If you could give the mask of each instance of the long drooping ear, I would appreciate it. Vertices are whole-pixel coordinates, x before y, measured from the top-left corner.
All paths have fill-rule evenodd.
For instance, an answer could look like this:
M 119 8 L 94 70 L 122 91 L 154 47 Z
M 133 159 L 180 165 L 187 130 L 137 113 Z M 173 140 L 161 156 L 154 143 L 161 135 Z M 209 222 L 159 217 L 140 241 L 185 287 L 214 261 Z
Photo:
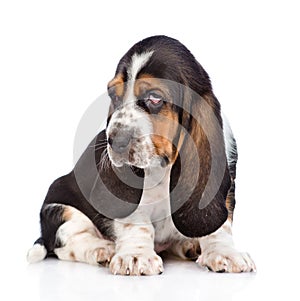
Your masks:
M 186 236 L 191 237 L 199 237 L 207 235 L 215 231 L 226 221 L 228 214 L 225 203 L 226 198 L 230 184 L 230 177 L 227 164 L 219 103 L 212 93 L 201 97 L 191 92 L 183 107 L 182 124 L 184 125 L 181 131 L 181 142 L 179 154 L 172 168 L 170 183 L 170 195 L 172 218 L 177 229 Z
M 107 143 L 105 129 L 96 136 L 87 148 L 77 163 L 74 169 L 74 174 L 78 188 L 86 200 L 96 209 L 98 213 L 110 219 L 121 218 L 130 215 L 137 207 L 140 201 L 143 189 L 144 173 L 142 169 L 132 168 L 125 166 L 118 168 L 113 167 L 109 159 L 106 151 Z

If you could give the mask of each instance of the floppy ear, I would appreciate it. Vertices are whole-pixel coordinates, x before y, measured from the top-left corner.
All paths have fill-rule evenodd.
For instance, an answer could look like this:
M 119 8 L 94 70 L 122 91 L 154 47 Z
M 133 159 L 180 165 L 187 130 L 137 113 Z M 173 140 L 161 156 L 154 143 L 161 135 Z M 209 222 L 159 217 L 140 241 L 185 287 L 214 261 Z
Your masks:
M 144 173 L 142 169 L 132 168 L 125 166 L 118 168 L 113 167 L 106 152 L 107 144 L 105 130 L 103 130 L 94 139 L 87 148 L 77 163 L 73 171 L 77 185 L 81 193 L 88 202 L 97 210 L 98 214 L 106 217 L 112 219 L 125 217 L 131 214 L 137 208 L 140 201 L 143 189 Z
M 172 167 L 170 183 L 170 195 L 172 218 L 177 229 L 186 236 L 191 237 L 199 237 L 207 235 L 215 231 L 226 221 L 228 214 L 225 203 L 226 198 L 230 184 L 230 177 L 227 164 L 219 103 L 212 93 L 202 97 L 191 93 L 183 108 L 184 112 L 182 116 L 181 144 L 178 156 Z

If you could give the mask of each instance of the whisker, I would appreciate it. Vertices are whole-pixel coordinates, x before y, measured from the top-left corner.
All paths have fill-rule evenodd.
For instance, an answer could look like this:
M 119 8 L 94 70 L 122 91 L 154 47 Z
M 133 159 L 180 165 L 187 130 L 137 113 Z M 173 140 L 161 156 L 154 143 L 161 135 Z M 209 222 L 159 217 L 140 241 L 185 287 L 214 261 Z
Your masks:
M 102 141 L 93 145 L 88 146 L 91 148 L 103 145 L 106 145 L 107 143 L 107 141 Z
M 107 170 L 105 169 L 109 168 L 110 162 L 107 150 L 106 148 L 101 155 L 100 161 L 98 162 L 97 166 L 99 169 L 100 170 Z
M 105 139 L 101 139 L 97 141 L 96 142 L 94 145 L 90 145 L 90 147 L 94 147 L 99 145 L 107 143 L 107 138 L 103 138 Z
M 100 149 L 106 148 L 107 145 L 106 144 L 95 148 L 95 151 L 102 150 Z

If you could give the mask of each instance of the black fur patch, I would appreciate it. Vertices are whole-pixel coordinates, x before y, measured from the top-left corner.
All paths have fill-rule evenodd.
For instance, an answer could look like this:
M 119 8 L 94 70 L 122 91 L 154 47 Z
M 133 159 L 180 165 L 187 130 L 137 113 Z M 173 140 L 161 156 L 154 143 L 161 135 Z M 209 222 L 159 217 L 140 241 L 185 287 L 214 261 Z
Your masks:
M 56 240 L 56 234 L 57 230 L 64 222 L 63 217 L 63 213 L 65 209 L 63 205 L 55 205 L 51 206 L 43 206 L 40 213 L 41 226 L 41 230 L 42 238 L 40 238 L 40 241 L 42 241 L 46 248 L 48 253 L 53 251 L 55 247 L 56 248 L 61 246 L 59 241 Z

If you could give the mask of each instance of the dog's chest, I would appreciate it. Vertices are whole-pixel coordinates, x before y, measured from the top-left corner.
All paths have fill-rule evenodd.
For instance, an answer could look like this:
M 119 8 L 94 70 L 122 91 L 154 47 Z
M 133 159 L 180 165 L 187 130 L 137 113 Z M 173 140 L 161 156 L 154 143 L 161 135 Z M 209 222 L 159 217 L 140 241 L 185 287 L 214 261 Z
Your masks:
M 145 173 L 144 188 L 141 200 L 139 206 L 150 218 L 155 230 L 155 249 L 160 251 L 167 248 L 174 240 L 180 239 L 181 235 L 174 225 L 172 220 L 170 203 L 169 190 L 171 166 L 164 168 L 160 167 L 152 168 Z

